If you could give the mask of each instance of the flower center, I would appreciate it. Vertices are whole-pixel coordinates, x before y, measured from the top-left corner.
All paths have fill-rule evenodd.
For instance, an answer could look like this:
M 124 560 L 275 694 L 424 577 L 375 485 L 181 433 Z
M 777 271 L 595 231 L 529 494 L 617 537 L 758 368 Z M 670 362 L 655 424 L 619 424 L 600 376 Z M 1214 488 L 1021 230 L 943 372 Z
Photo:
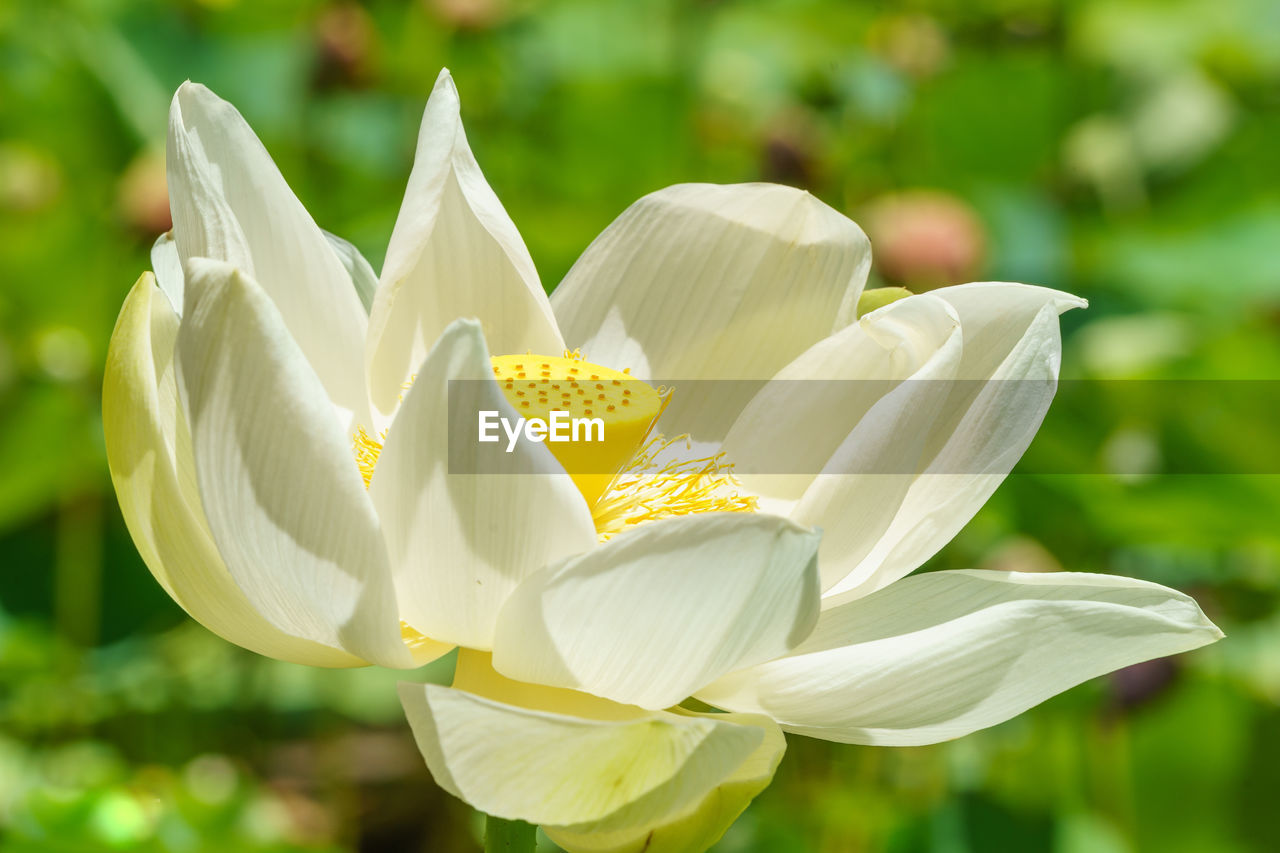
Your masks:
M 520 417 L 547 419 L 552 411 L 565 411 L 569 417 L 601 421 L 603 440 L 576 440 L 547 443 L 547 447 L 569 474 L 590 506 L 594 506 L 616 475 L 639 450 L 665 406 L 669 395 L 631 376 L 628 371 L 618 371 L 583 361 L 575 352 L 562 357 L 527 355 L 507 355 L 492 358 L 494 376 L 506 398 Z M 593 438 L 589 429 L 583 438 Z
M 701 456 L 688 452 L 693 447 L 687 436 L 669 438 L 656 433 L 616 476 L 609 488 L 593 507 L 593 518 L 600 541 L 605 541 L 634 526 L 663 518 L 705 512 L 755 512 L 758 508 L 758 498 L 753 495 L 739 495 L 740 484 L 732 474 L 733 464 L 726 461 L 723 451 Z
M 562 465 L 589 504 L 601 542 L 639 524 L 657 519 L 703 512 L 755 512 L 758 499 L 737 494 L 739 486 L 723 453 L 696 455 L 686 435 L 672 438 L 651 432 L 672 394 L 667 388 L 656 388 L 630 375 L 629 370 L 619 371 L 584 361 L 576 350 L 559 357 L 528 354 L 492 357 L 495 381 L 520 417 L 547 419 L 552 411 L 566 412 L 570 418 L 599 419 L 603 424 L 603 439 L 547 442 L 548 449 Z M 368 487 L 387 435 L 373 436 L 360 425 L 352 437 L 354 458 Z

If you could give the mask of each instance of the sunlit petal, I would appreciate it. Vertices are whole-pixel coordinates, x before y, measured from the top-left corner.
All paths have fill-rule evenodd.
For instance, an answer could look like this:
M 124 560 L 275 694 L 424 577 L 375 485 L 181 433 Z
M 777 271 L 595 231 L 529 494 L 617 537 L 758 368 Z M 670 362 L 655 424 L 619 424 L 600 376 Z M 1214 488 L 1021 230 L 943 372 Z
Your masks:
M 598 363 L 630 367 L 642 380 L 767 379 L 815 342 L 852 322 L 870 262 L 870 246 L 864 233 L 851 221 L 804 191 L 770 184 L 729 185 L 689 184 L 666 188 L 640 199 L 616 219 L 583 254 L 554 293 L 552 302 L 567 342 Z M 750 386 L 725 383 L 716 394 L 676 395 L 664 419 L 669 432 L 691 432 L 696 440 L 720 440 L 750 395 Z
M 178 368 L 190 426 L 199 491 L 213 537 L 232 576 L 256 609 L 285 633 L 344 648 L 369 661 L 390 666 L 410 666 L 413 662 L 401 639 L 394 589 L 378 521 L 352 456 L 347 437 L 334 419 L 320 382 L 289 335 L 274 304 L 254 281 L 225 263 L 198 259 L 188 262 L 187 310 L 178 337 Z
M 819 535 L 776 516 L 733 513 L 713 513 L 653 522 L 616 537 L 603 546 L 529 578 L 512 595 L 501 613 L 494 642 L 494 667 L 514 679 L 584 690 L 616 701 L 654 709 L 672 706 L 724 672 L 781 655 L 798 644 L 813 626 L 818 606 L 817 550 Z
M 395 410 L 406 381 L 447 326 L 458 318 L 478 318 L 494 354 L 533 352 L 559 356 L 564 345 L 532 261 L 518 232 L 484 177 L 472 153 L 461 122 L 458 92 L 447 70 L 441 72 L 423 115 L 415 162 L 390 242 L 371 312 L 367 359 L 370 391 L 375 406 L 385 417 Z
M 586 502 L 545 444 L 521 441 L 503 459 L 505 473 L 477 473 L 475 423 L 459 421 L 460 413 L 492 410 L 513 421 L 517 416 L 495 382 L 480 324 L 462 319 L 449 326 L 424 361 L 391 428 L 369 490 L 382 522 L 401 603 L 402 617 L 416 629 L 436 639 L 480 649 L 490 648 L 500 607 L 521 580 L 547 564 L 596 546 L 596 533 Z M 470 406 L 451 398 L 451 382 L 458 394 L 467 393 Z M 450 442 L 450 431 L 464 438 Z
M 563 827 L 543 826 L 547 835 L 569 853 L 701 853 L 717 841 L 757 795 L 769 785 L 785 751 L 786 743 L 782 731 L 765 716 L 738 714 L 714 714 L 710 719 L 760 727 L 765 732 L 761 745 L 750 755 L 722 782 L 684 813 L 662 822 L 621 831 L 582 832 Z M 674 712 L 690 716 L 706 716 L 676 708 Z
M 1134 663 L 1199 648 L 1223 636 L 1190 597 L 1169 588 L 1128 578 L 1077 573 L 1037 574 L 961 571 L 929 573 L 902 580 L 870 596 L 840 598 L 824 613 L 810 638 L 789 656 L 729 676 L 699 692 L 699 698 L 725 709 L 770 715 L 788 731 L 842 742 L 887 745 L 916 745 L 952 739 L 1006 720 L 1085 680 Z
M 167 154 L 168 182 L 177 251 L 184 265 L 196 256 L 229 262 L 257 281 L 277 309 L 283 323 L 306 358 L 345 424 L 368 421 L 368 405 L 363 372 L 363 350 L 367 318 L 346 271 L 323 233 L 288 186 L 272 159 L 238 111 L 202 85 L 186 82 L 178 90 L 171 104 Z
M 659 711 L 628 719 L 595 719 L 520 707 L 458 689 L 432 685 L 400 684 L 400 696 L 417 743 L 437 784 L 489 815 L 541 824 L 571 826 L 575 832 L 619 832 L 648 826 L 686 812 L 723 783 L 762 745 L 764 729 L 706 717 L 691 717 Z
M 365 663 L 347 652 L 282 632 L 256 611 L 228 573 L 205 521 L 195 480 L 190 435 L 178 397 L 174 358 L 180 320 L 148 273 L 135 284 L 122 309 L 108 352 L 103 389 L 103 421 L 108 463 L 124 519 L 145 563 L 170 596 L 196 620 L 227 640 L 264 655 L 300 663 L 324 666 L 351 666 Z
M 931 294 L 948 302 L 959 318 L 964 352 L 948 394 L 922 436 L 919 473 L 898 505 L 893 520 L 878 537 L 873 548 L 849 570 L 829 593 L 859 589 L 864 595 L 912 572 L 946 543 L 973 517 L 1017 463 L 1039 428 L 1056 391 L 1061 352 L 1058 314 L 1085 303 L 1076 297 L 1057 291 L 1020 284 L 986 283 L 936 290 Z M 809 520 L 826 512 L 818 495 L 810 505 Z

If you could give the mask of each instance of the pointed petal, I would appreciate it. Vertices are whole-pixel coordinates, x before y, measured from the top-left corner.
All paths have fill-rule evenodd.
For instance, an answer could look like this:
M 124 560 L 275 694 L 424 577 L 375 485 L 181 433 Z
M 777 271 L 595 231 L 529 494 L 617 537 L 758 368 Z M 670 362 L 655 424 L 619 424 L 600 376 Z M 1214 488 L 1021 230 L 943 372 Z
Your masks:
M 420 751 L 438 785 L 486 814 L 548 825 L 570 825 L 578 832 L 612 832 L 650 825 L 687 810 L 728 778 L 761 745 L 764 729 L 706 717 L 694 718 L 660 711 L 626 720 L 599 720 L 519 707 L 450 687 L 402 683 L 399 694 Z
M 173 237 L 173 232 L 169 231 L 159 237 L 153 245 L 150 255 L 156 283 L 167 299 L 176 316 L 181 317 L 184 300 L 184 276 L 176 242 Z
M 320 382 L 293 341 L 272 302 L 256 283 L 226 263 L 197 259 L 188 262 L 188 307 L 177 339 L 179 378 L 190 426 L 199 491 L 213 537 L 231 575 L 257 610 L 285 633 L 345 649 L 366 660 L 388 666 L 409 666 L 413 663 L 401 639 L 394 591 L 378 522 L 353 459 L 348 439 L 334 418 Z
M 882 540 L 916 479 L 913 473 L 926 465 L 929 439 L 946 406 L 961 354 L 961 338 L 958 327 L 911 376 L 877 401 L 860 419 L 827 463 L 822 474 L 812 482 L 790 515 L 795 522 L 826 530 L 819 556 L 824 591 L 843 581 Z
M 769 184 L 731 185 L 688 184 L 665 188 L 634 203 L 592 243 L 553 294 L 552 303 L 567 341 L 597 363 L 630 368 L 641 379 L 767 379 L 815 342 L 852 322 L 870 262 L 870 246 L 859 226 L 803 191 Z M 724 399 L 676 395 L 664 418 L 668 433 L 691 432 L 696 440 L 720 440 L 750 394 L 749 382 L 738 389 L 726 383 Z
M 824 613 L 812 636 L 788 657 L 733 674 L 699 692 L 699 699 L 723 708 L 770 715 L 788 731 L 841 742 L 886 745 L 916 745 L 952 739 L 1003 721 L 1080 682 L 1128 665 L 1197 648 L 1222 637 L 1192 599 L 1172 589 L 1128 578 L 1076 573 L 1038 574 L 963 571 L 930 573 L 902 580 L 870 596 L 840 599 Z
M 1047 305 L 1060 315 L 1071 309 L 1087 307 L 1087 301 L 1073 294 L 1033 285 L 1005 282 L 979 282 L 937 289 L 931 294 L 947 301 L 957 312 L 966 335 L 965 357 L 960 377 L 968 379 L 985 379 L 997 374 L 1000 366 L 1017 343 L 1025 337 L 1029 326 Z
M 520 441 L 504 459 L 504 473 L 466 473 L 483 470 L 477 460 L 481 446 L 474 440 L 475 412 L 487 409 L 513 421 L 517 416 L 497 385 L 479 323 L 461 319 L 448 326 L 423 363 L 391 427 L 370 486 L 370 495 L 381 519 L 405 621 L 435 639 L 479 649 L 490 649 L 499 608 L 521 580 L 549 563 L 595 547 L 597 539 L 590 512 L 580 492 L 543 443 Z
M 274 304 L 283 321 L 337 409 L 360 422 L 369 420 L 362 361 L 367 317 L 339 259 L 239 112 L 202 85 L 186 82 L 178 90 L 171 104 L 167 156 L 169 190 L 177 249 L 184 265 L 196 256 L 229 262 L 257 281 Z
M 352 285 L 366 313 L 370 310 L 377 285 L 377 275 L 367 260 L 356 246 L 348 241 L 325 230 L 324 235 L 339 259 L 351 280 Z
M 298 663 L 321 666 L 354 666 L 365 662 L 343 651 L 282 633 L 255 610 L 231 578 L 215 546 L 204 517 L 195 483 L 190 437 L 178 397 L 173 355 L 180 320 L 149 274 L 142 275 L 123 305 L 108 351 L 103 388 L 103 423 L 109 469 L 124 518 L 145 564 L 168 593 L 192 617 L 222 638 L 264 655 Z
M 614 538 L 606 544 L 529 578 L 514 592 L 501 613 L 494 641 L 494 667 L 512 679 L 582 690 L 620 702 L 653 709 L 669 707 L 727 671 L 781 655 L 800 642 L 814 625 L 818 604 L 816 552 L 820 535 L 775 516 L 716 512 L 649 523 Z
M 865 595 L 910 573 L 950 540 L 977 512 L 1016 464 L 1037 431 L 1055 394 L 1061 354 L 1058 314 L 1085 303 L 1069 294 L 1028 285 L 988 283 L 933 290 L 932 295 L 947 301 L 959 317 L 964 353 L 946 398 L 925 435 L 919 473 L 899 502 L 893 520 L 879 535 L 874 548 L 854 566 L 851 559 L 844 559 L 839 573 L 849 572 L 827 594 L 838 594 L 857 588 Z M 802 520 L 819 524 L 815 519 L 832 517 L 841 510 L 838 503 L 824 504 L 829 495 L 818 493 L 809 500 Z
M 367 357 L 370 390 L 375 407 L 385 415 L 394 411 L 403 386 L 443 330 L 457 318 L 478 318 L 496 355 L 526 352 L 559 355 L 564 345 L 532 261 L 517 230 L 483 176 L 469 146 L 461 123 L 458 93 L 447 70 L 441 72 L 424 113 L 414 166 L 391 239 L 371 313 Z
M 786 749 L 785 736 L 770 719 L 757 715 L 729 714 L 705 715 L 676 708 L 675 712 L 686 716 L 699 717 L 760 727 L 765 734 L 761 744 L 742 764 L 698 802 L 679 816 L 654 825 L 646 825 L 626 831 L 585 833 L 554 826 L 542 826 L 548 836 L 568 853 L 701 853 L 716 843 L 756 796 L 771 782 Z
M 916 396 L 927 391 L 937 392 L 932 380 L 952 378 L 962 351 L 958 319 L 946 302 L 926 294 L 904 300 L 875 313 L 814 344 L 765 384 L 741 413 L 725 438 L 723 449 L 735 466 L 735 474 L 748 489 L 769 498 L 796 501 L 824 468 L 847 472 L 873 470 L 871 466 L 854 467 L 852 460 L 836 456 L 842 445 L 855 445 L 843 453 L 860 452 L 870 460 L 881 460 L 874 470 L 902 472 L 901 483 L 864 479 L 850 488 L 885 485 L 905 490 L 917 468 L 881 459 L 889 435 L 875 440 L 874 456 L 865 436 L 884 419 L 863 422 L 880 402 L 892 394 Z M 835 518 L 810 522 L 826 529 Z M 864 437 L 856 444 L 849 434 L 859 431 Z M 888 447 L 902 455 L 908 448 Z M 899 388 L 907 380 L 922 380 Z

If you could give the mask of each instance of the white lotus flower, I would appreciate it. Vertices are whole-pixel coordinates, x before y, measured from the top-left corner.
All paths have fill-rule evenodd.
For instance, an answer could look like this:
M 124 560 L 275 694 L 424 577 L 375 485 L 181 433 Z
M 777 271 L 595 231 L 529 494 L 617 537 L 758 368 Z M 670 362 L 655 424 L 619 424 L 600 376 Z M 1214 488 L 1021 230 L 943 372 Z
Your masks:
M 1031 575 L 965 571 L 907 576 L 966 524 L 1028 445 L 1051 400 L 1060 354 L 1057 314 L 1084 302 L 1065 293 L 1017 284 L 971 284 L 906 298 L 857 317 L 871 250 L 857 225 L 802 191 L 770 185 L 669 187 L 635 203 L 593 243 L 548 301 L 525 246 L 470 154 L 452 80 L 443 72 L 425 111 L 414 169 L 379 279 L 354 248 L 317 228 L 238 112 L 199 85 L 183 84 L 172 102 L 168 163 L 174 229 L 126 300 L 111 345 L 103 395 L 109 467 L 132 535 L 154 576 L 188 613 L 222 637 L 260 653 L 303 664 L 412 666 L 461 646 L 454 687 L 404 684 L 401 698 L 429 769 L 443 787 L 491 815 L 538 823 L 570 851 L 700 850 L 712 843 L 771 777 L 785 747 L 781 730 L 862 744 L 921 744 L 955 737 L 1002 721 L 1079 682 L 1130 663 L 1196 648 L 1221 636 L 1188 596 L 1139 580 L 1088 574 Z M 449 380 L 474 379 L 490 407 L 515 416 L 507 382 L 522 355 L 555 371 L 632 371 L 644 429 L 605 448 L 625 471 L 609 488 L 565 468 L 546 444 L 520 443 L 514 463 L 532 477 L 449 474 Z M 657 445 L 641 441 L 664 404 L 643 380 L 675 383 L 663 423 L 726 455 L 653 472 Z M 713 394 L 681 394 L 681 380 L 850 379 L 815 397 L 803 383 L 721 384 Z M 732 480 L 722 462 L 773 457 L 790 473 Z M 681 709 L 691 695 L 730 714 Z M 586 360 L 561 357 L 567 342 Z

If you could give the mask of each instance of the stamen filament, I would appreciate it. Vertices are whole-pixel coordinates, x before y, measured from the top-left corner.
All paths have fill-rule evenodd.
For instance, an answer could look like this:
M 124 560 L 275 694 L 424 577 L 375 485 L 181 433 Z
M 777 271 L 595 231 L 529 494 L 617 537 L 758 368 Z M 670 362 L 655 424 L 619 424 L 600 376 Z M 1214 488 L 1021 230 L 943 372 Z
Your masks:
M 593 508 L 593 517 L 600 541 L 605 541 L 635 525 L 664 518 L 706 512 L 752 512 L 758 509 L 758 499 L 754 496 L 740 495 L 735 491 L 741 485 L 732 475 L 733 464 L 726 462 L 723 451 L 699 458 L 658 461 L 665 451 L 683 440 L 686 449 L 693 449 L 688 435 L 667 438 L 659 434 L 650 439 L 619 474 Z

